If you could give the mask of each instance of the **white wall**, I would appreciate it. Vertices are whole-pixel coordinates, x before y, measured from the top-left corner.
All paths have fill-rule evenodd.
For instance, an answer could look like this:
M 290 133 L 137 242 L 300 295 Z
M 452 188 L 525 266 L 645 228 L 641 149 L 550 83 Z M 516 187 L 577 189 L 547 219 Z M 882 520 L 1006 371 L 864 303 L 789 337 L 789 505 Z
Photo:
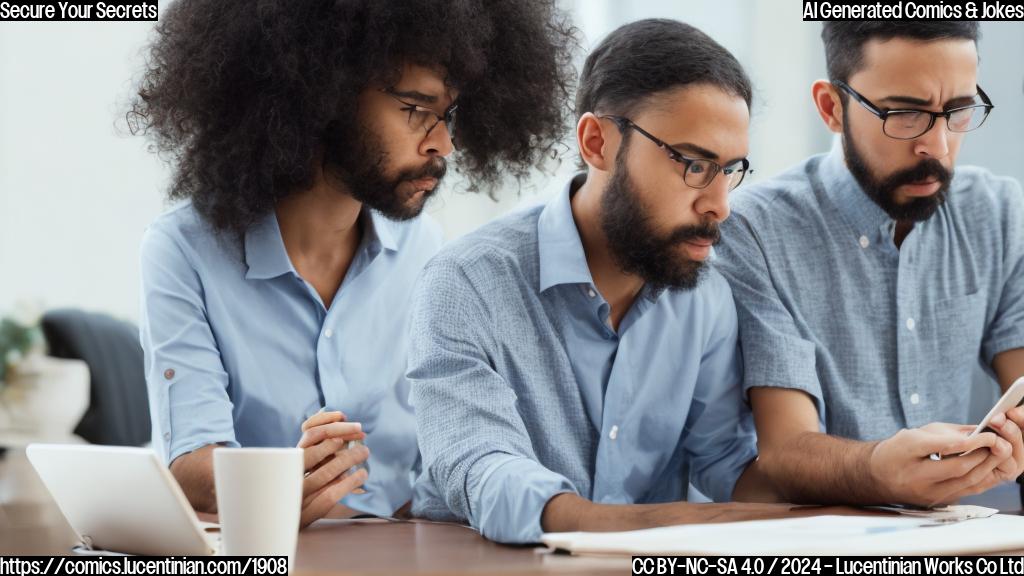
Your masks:
M 985 125 L 966 137 L 959 159 L 961 163 L 982 165 L 999 174 L 1010 175 L 1024 182 L 1024 164 L 1021 160 L 1024 147 L 1021 137 L 1024 121 L 1024 65 L 1021 60 L 1024 55 L 1024 22 L 985 22 L 982 26 L 982 36 L 979 53 L 981 59 L 978 83 L 991 98 L 996 106 Z
M 159 213 L 163 204 L 160 193 L 166 182 L 166 170 L 146 149 L 142 139 L 118 135 L 115 128 L 120 106 L 130 93 L 131 77 L 142 63 L 138 53 L 152 25 L 148 23 L 24 23 L 0 23 L 0 311 L 25 298 L 48 306 L 75 306 L 103 310 L 134 318 L 138 300 L 138 243 L 145 225 Z

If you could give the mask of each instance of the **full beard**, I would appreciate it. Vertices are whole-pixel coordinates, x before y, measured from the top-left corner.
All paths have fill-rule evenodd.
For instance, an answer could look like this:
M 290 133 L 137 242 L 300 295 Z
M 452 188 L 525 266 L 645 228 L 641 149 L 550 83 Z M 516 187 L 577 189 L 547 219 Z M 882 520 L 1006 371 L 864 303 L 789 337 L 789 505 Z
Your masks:
M 651 215 L 645 210 L 623 159 L 624 143 L 616 160 L 615 172 L 605 189 L 602 198 L 600 223 L 614 261 L 625 272 L 642 278 L 652 294 L 656 294 L 665 289 L 690 290 L 698 286 L 707 267 L 703 260 L 694 260 L 680 254 L 678 248 L 681 243 L 690 240 L 709 240 L 716 244 L 720 237 L 718 225 L 713 222 L 678 227 L 667 235 L 660 235 L 654 228 Z
M 876 178 L 858 150 L 848 130 L 848 122 L 844 122 L 843 134 L 844 154 L 848 168 L 867 196 L 881 208 L 894 220 L 902 222 L 921 222 L 931 217 L 945 201 L 953 174 L 935 159 L 925 159 L 912 167 L 898 171 L 883 178 Z M 936 179 L 940 184 L 938 190 L 930 196 L 913 198 L 902 204 L 895 203 L 896 190 L 901 186 L 923 181 L 928 179 Z
M 418 167 L 401 169 L 396 174 L 388 174 L 385 168 L 388 157 L 381 141 L 371 133 L 362 130 L 357 140 L 359 144 L 351 151 L 333 153 L 329 146 L 325 157 L 325 164 L 330 167 L 330 172 L 344 184 L 352 197 L 391 220 L 400 221 L 410 220 L 420 214 L 428 201 L 437 191 L 447 171 L 447 165 L 443 158 L 435 157 Z M 420 194 L 413 184 L 416 180 L 436 179 L 436 185 Z

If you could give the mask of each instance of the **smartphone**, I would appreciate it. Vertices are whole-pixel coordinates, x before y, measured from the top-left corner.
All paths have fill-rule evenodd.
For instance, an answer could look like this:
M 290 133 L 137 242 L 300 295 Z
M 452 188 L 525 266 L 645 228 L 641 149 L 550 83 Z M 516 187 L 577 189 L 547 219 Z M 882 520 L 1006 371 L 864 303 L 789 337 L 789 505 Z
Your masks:
M 1024 404 L 1024 376 L 1015 381 L 996 403 L 984 418 L 971 433 L 969 437 L 975 436 L 983 432 L 991 432 L 996 433 L 996 431 L 989 427 L 990 420 L 997 415 Z M 937 453 L 930 454 L 930 459 L 934 461 L 942 460 L 943 456 Z M 974 450 L 958 454 L 958 456 L 963 456 L 968 454 Z
M 1021 377 L 1012 384 L 970 435 L 971 437 L 986 431 L 996 432 L 989 427 L 989 422 L 997 415 L 1024 404 L 1024 377 Z
M 346 445 L 346 449 L 352 449 L 358 446 L 365 445 L 364 440 L 352 440 Z M 362 463 L 358 464 L 353 468 L 358 469 L 365 469 L 369 473 L 370 469 L 368 460 Z
M 348 442 L 345 446 L 346 449 L 351 449 L 360 445 L 365 445 L 363 440 L 353 440 Z M 363 469 L 370 473 L 370 468 L 368 460 L 353 467 L 354 470 Z M 365 489 L 359 488 L 353 491 L 354 493 L 359 494 L 365 493 Z M 321 413 L 327 411 L 327 406 L 325 406 L 320 408 L 317 413 Z

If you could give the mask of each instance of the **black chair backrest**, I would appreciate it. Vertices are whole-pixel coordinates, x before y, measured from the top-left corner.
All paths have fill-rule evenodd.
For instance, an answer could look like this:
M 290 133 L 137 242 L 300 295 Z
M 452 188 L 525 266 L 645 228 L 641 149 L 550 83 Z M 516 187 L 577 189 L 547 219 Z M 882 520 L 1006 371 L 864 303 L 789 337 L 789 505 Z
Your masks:
M 48 343 L 51 356 L 60 358 L 81 359 L 89 366 L 91 377 L 90 405 L 74 432 L 93 444 L 137 446 L 150 441 L 151 427 L 143 359 L 138 330 L 133 324 L 103 314 L 71 309 L 58 309 L 46 313 L 42 320 L 42 329 Z

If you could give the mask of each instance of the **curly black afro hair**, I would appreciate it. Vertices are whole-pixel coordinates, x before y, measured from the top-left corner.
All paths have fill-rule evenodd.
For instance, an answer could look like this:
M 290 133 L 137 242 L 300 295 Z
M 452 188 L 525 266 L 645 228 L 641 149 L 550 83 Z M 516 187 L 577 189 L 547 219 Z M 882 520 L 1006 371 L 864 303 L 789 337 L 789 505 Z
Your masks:
M 550 0 L 178 0 L 168 7 L 157 25 L 145 71 L 126 118 L 131 132 L 151 134 L 158 152 L 173 163 L 175 171 L 169 193 L 170 199 L 191 199 L 195 209 L 216 229 L 240 234 L 274 207 L 280 198 L 313 185 L 314 159 L 328 137 L 354 133 L 357 96 L 372 82 L 394 82 L 403 62 L 442 68 L 448 84 L 460 91 L 456 162 L 459 171 L 469 176 L 473 189 L 492 191 L 504 176 L 521 177 L 555 151 L 571 117 L 570 100 L 574 78 L 573 57 L 578 46 L 576 30 Z

